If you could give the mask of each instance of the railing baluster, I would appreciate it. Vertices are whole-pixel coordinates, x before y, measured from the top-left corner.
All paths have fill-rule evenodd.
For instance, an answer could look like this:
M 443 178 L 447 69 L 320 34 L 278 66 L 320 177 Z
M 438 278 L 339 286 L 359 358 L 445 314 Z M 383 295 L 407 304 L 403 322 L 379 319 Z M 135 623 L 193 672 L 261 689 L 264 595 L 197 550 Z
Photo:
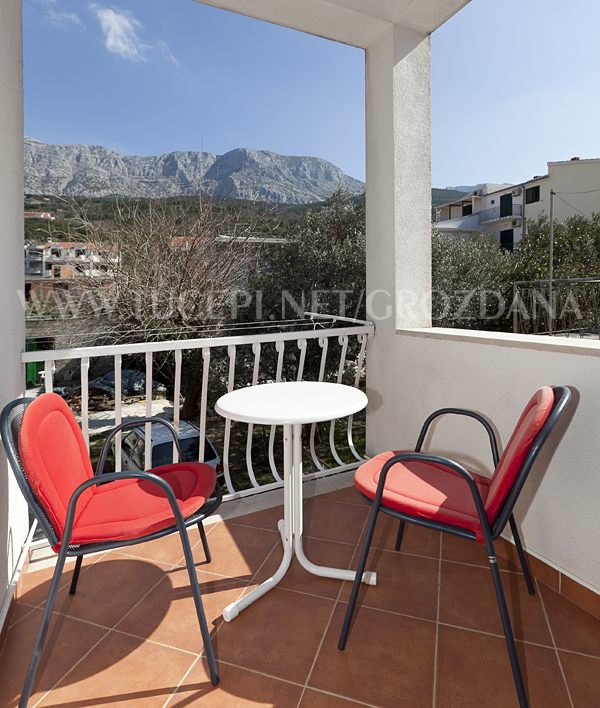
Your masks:
M 44 375 L 44 381 L 45 393 L 53 392 L 53 380 L 54 364 L 54 360 L 48 360 L 45 362 Z
M 208 376 L 209 378 L 211 352 L 209 347 L 202 349 L 203 368 L 202 373 L 201 399 L 200 406 L 199 441 L 199 462 L 205 462 L 205 448 L 206 426 L 207 404 Z
M 121 425 L 122 420 L 122 383 L 121 379 L 122 361 L 122 357 L 119 353 L 114 356 L 115 395 L 115 426 Z M 114 444 L 114 458 L 115 472 L 120 472 L 122 469 L 122 435 L 120 432 L 115 435 Z
M 152 414 L 152 395 L 153 391 L 152 387 L 153 379 L 153 356 L 151 351 L 147 351 L 145 357 L 145 394 L 146 398 L 145 415 L 149 418 Z M 145 439 L 144 454 L 145 460 L 144 462 L 146 471 L 152 468 L 152 425 L 149 423 L 145 423 Z
M 358 388 L 365 358 L 367 342 L 368 338 L 366 334 L 362 335 L 358 335 L 358 340 L 360 344 L 360 351 L 358 356 L 356 370 L 353 384 L 355 388 Z M 361 462 L 366 459 L 357 452 L 353 440 L 353 425 L 354 415 L 350 415 L 348 418 L 347 431 L 347 439 L 349 448 L 356 460 Z
M 276 430 L 276 426 L 274 424 L 270 429 L 268 456 L 270 466 L 272 474 L 276 481 L 282 481 L 282 479 L 278 472 L 275 462 L 274 455 L 274 447 Z M 282 341 L 276 341 L 276 351 L 278 352 L 278 356 L 275 381 L 280 383 L 282 372 L 283 360 L 285 348 L 285 343 Z
M 296 369 L 291 378 L 301 382 L 306 377 L 306 359 L 309 340 L 316 340 L 321 350 L 318 382 L 329 378 L 327 368 L 329 340 L 338 336 L 341 347 L 340 361 L 332 378 L 340 383 L 343 379 L 348 357 L 348 337 L 357 335 L 360 346 L 353 386 L 359 387 L 364 364 L 368 337 L 374 332 L 371 323 L 346 318 L 344 325 L 334 323 L 337 318 L 321 316 L 322 320 L 330 320 L 331 325 L 299 331 L 283 331 L 276 334 L 264 333 L 209 337 L 185 341 L 185 348 L 202 352 L 203 363 L 201 389 L 198 460 L 202 462 L 205 458 L 205 443 L 208 421 L 208 396 L 211 354 L 215 347 L 227 348 L 229 359 L 227 390 L 232 391 L 235 385 L 236 363 L 236 347 L 251 345 L 254 356 L 251 385 L 259 384 L 263 344 L 275 345 L 277 356 L 275 381 L 282 381 L 285 359 L 285 342 L 294 342 L 299 351 Z M 146 375 L 145 390 L 145 414 L 150 417 L 153 411 L 153 352 L 173 352 L 175 363 L 173 385 L 173 423 L 179 429 L 182 423 L 180 412 L 182 395 L 183 359 L 182 342 L 151 342 L 76 348 L 67 350 L 24 352 L 21 363 L 44 362 L 44 390 L 53 391 L 56 361 L 79 361 L 81 365 L 81 427 L 87 441 L 93 429 L 94 413 L 90 413 L 89 384 L 89 365 L 91 357 L 112 356 L 114 364 L 115 384 L 114 419 L 116 425 L 123 420 L 122 359 L 124 355 L 144 354 Z M 273 482 L 259 483 L 253 461 L 253 447 L 256 424 L 247 426 L 245 459 L 250 486 L 237 492 L 234 488 L 230 470 L 233 421 L 225 421 L 225 431 L 222 455 L 224 476 L 225 499 L 240 498 L 271 489 L 281 488 L 282 480 L 275 463 L 278 428 L 269 426 L 268 460 Z M 347 418 L 347 443 L 353 457 L 352 463 L 344 464 L 336 450 L 335 423 L 329 425 L 329 442 L 335 463 L 331 468 L 320 460 L 316 450 L 317 423 L 310 427 L 310 452 L 317 471 L 305 474 L 305 479 L 313 479 L 352 469 L 365 459 L 357 452 L 353 439 L 353 415 Z M 145 424 L 144 466 L 148 468 L 152 465 L 152 425 Z M 115 471 L 121 471 L 123 465 L 122 442 L 124 434 L 115 436 Z
M 299 361 L 298 368 L 297 377 L 297 381 L 302 381 L 304 371 L 305 361 L 307 346 L 307 339 L 298 339 L 297 345 L 300 351 Z
M 342 383 L 348 345 L 348 337 L 343 335 L 338 338 L 341 348 L 340 361 L 337 374 L 337 383 L 340 384 Z M 344 463 L 341 459 L 337 451 L 335 441 L 335 430 L 336 420 L 332 420 L 330 424 L 329 440 L 331 452 L 338 465 L 343 465 Z
M 88 388 L 89 368 L 89 357 L 83 357 L 81 360 L 81 425 L 82 431 L 86 445 L 89 450 L 89 392 Z
M 256 477 L 253 469 L 252 456 L 253 430 L 255 426 L 251 423 L 248 424 L 246 447 L 246 462 L 249 479 L 253 487 L 257 488 L 260 486 L 256 479 Z M 259 372 L 261 349 L 261 343 L 255 343 L 252 345 L 252 349 L 254 356 L 254 362 L 251 386 L 257 385 Z
M 315 445 L 315 436 L 317 423 L 312 423 L 310 430 L 310 434 L 309 441 L 311 456 L 316 467 L 319 471 L 324 471 L 325 469 L 316 452 Z M 328 337 L 318 337 L 318 343 L 322 350 L 318 381 L 323 381 L 327 356 L 328 346 Z
M 234 493 L 235 491 L 232 483 L 229 466 L 229 454 L 231 430 L 231 419 L 227 418 L 225 420 L 224 446 L 223 457 L 223 469 L 226 485 L 230 493 Z M 228 393 L 233 390 L 235 373 L 236 345 L 231 345 L 227 348 L 229 359 L 229 369 L 227 389 Z
M 175 428 L 179 434 L 180 420 L 180 408 L 181 386 L 182 351 L 181 349 L 176 349 L 174 353 L 175 363 L 174 384 L 173 407 L 173 423 Z M 172 454 L 174 463 L 178 462 L 178 451 L 174 440 Z M 199 440 L 199 445 L 203 441 Z

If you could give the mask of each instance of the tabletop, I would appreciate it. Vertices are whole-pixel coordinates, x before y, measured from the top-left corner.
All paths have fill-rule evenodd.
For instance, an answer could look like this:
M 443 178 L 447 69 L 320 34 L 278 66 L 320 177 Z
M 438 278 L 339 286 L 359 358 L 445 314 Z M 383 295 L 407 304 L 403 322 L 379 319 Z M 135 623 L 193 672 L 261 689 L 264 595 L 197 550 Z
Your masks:
M 219 398 L 215 406 L 216 412 L 224 417 L 241 422 L 273 425 L 300 424 L 328 421 L 349 416 L 366 407 L 368 400 L 366 394 L 356 388 L 342 384 L 323 382 L 303 381 L 301 382 L 285 382 L 262 384 L 234 390 Z

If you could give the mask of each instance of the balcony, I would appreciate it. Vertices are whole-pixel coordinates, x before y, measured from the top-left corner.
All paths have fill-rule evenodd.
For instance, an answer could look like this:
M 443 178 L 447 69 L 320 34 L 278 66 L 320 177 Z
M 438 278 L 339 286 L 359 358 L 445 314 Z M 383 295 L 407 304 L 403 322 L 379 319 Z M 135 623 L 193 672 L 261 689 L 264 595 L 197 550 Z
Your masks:
M 407 530 L 403 552 L 394 551 L 396 523 L 382 518 L 376 533 L 372 562 L 384 582 L 365 591 L 346 652 L 337 651 L 337 641 L 349 590 L 348 583 L 314 577 L 294 563 L 281 585 L 229 624 L 219 615 L 226 604 L 246 593 L 276 569 L 280 557 L 279 537 L 273 526 L 283 513 L 278 506 L 220 521 L 207 527 L 214 561 L 206 566 L 200 543 L 193 547 L 204 600 L 221 672 L 221 685 L 212 688 L 200 650 L 192 598 L 179 544 L 172 537 L 88 560 L 83 567 L 78 595 L 72 598 L 66 593 L 72 570 L 66 572 L 49 638 L 56 648 L 52 659 L 47 661 L 31 705 L 125 705 L 138 702 L 150 705 L 268 706 L 429 706 L 434 705 L 481 706 L 481 696 L 494 696 L 484 706 L 515 706 L 514 692 L 484 550 L 478 545 L 415 527 Z M 600 648 L 600 622 L 560 595 L 554 586 L 538 583 L 538 596 L 529 597 L 512 555 L 500 561 L 533 706 L 593 706 L 597 697 Z M 316 495 L 306 501 L 307 551 L 319 562 L 353 567 L 369 509 L 344 475 L 315 484 Z M 51 568 L 26 573 L 13 613 L 0 668 L 0 704 L 13 707 L 21 688 L 25 665 L 48 589 Z M 565 681 L 558 666 L 558 654 L 565 674 Z
M 478 212 L 480 223 L 487 223 L 507 219 L 520 218 L 523 214 L 523 206 L 520 204 L 513 204 L 508 210 L 496 207 L 489 208 Z
M 452 705 L 459 694 L 462 706 L 494 685 L 497 705 L 513 705 L 514 690 L 483 546 L 426 529 L 409 527 L 400 553 L 394 550 L 397 522 L 386 517 L 379 520 L 369 567 L 378 572 L 382 582 L 363 591 L 350 645 L 343 655 L 336 646 L 351 584 L 309 575 L 296 561 L 279 586 L 229 624 L 220 615 L 226 605 L 250 591 L 277 569 L 281 554 L 277 520 L 282 517 L 280 431 L 224 422 L 212 414 L 217 379 L 224 391 L 269 380 L 269 360 L 276 380 L 313 378 L 363 386 L 367 351 L 377 335 L 371 323 L 310 314 L 278 331 L 190 340 L 23 353 L 22 362 L 44 364 L 44 390 L 52 390 L 59 370 L 68 361 L 81 389 L 76 409 L 85 438 L 94 446 L 95 435 L 133 415 L 117 388 L 113 410 L 94 412 L 88 390 L 89 372 L 96 360 L 111 361 L 117 383 L 122 366 L 141 356 L 145 363 L 146 399 L 137 415 L 161 412 L 179 425 L 184 353 L 197 350 L 203 359 L 199 429 L 215 443 L 222 458 L 226 503 L 207 529 L 214 561 L 207 565 L 197 533 L 189 532 L 222 678 L 220 686 L 211 687 L 193 617 L 193 601 L 178 539 L 171 537 L 92 557 L 84 563 L 80 589 L 74 598 L 67 593 L 73 566 L 65 572 L 49 640 L 63 647 L 58 662 L 47 661 L 32 705 L 119 704 L 141 700 L 162 705 L 241 705 L 245 700 L 284 706 L 341 705 Z M 512 543 L 502 539 L 497 548 L 532 705 L 592 705 L 587 699 L 597 691 L 595 667 L 600 661 L 600 620 L 593 596 L 569 587 L 570 578 L 532 554 L 537 594 L 528 596 Z M 352 418 L 306 429 L 304 440 L 306 549 L 315 563 L 355 569 L 370 509 L 352 485 L 353 469 L 363 461 L 363 426 Z M 443 392 L 423 391 L 416 416 L 403 414 L 393 425 L 398 446 L 410 447 L 422 418 L 441 401 L 462 404 L 480 387 L 488 408 L 504 389 L 501 376 L 496 387 L 478 356 L 471 357 L 464 339 L 458 350 L 464 360 L 458 370 L 451 360 L 452 338 L 441 344 L 415 332 L 404 336 L 402 386 L 415 391 L 422 367 L 429 368 L 443 350 L 450 369 L 443 375 Z M 2 655 L 0 704 L 16 705 L 28 656 L 51 578 L 53 552 L 34 541 L 32 559 L 19 584 Z M 162 400 L 152 396 L 153 367 L 160 356 L 173 358 L 173 399 Z M 514 342 L 512 356 L 541 365 L 536 352 Z M 468 429 L 436 431 L 445 450 Z M 510 340 L 500 345 L 486 342 L 488 362 L 510 350 Z M 367 424 L 377 416 L 377 399 L 371 398 Z M 472 384 L 449 395 L 456 379 L 463 383 Z M 556 350 L 559 360 L 582 360 Z
M 369 322 L 318 321 L 294 322 L 286 331 L 233 335 L 203 340 L 23 354 L 25 334 L 21 243 L 23 208 L 21 0 L 6 0 L 0 25 L 1 162 L 0 217 L 7 237 L 0 266 L 4 337 L 0 351 L 2 405 L 24 392 L 24 366 L 42 362 L 45 390 L 57 388 L 61 361 L 72 361 L 81 394 L 71 400 L 93 453 L 97 436 L 113 423 L 160 409 L 150 387 L 159 359 L 170 363 L 173 384 L 161 410 L 177 423 L 186 376 L 185 353 L 190 348 L 199 358 L 200 409 L 194 424 L 215 443 L 222 459 L 226 500 L 207 530 L 214 560 L 208 565 L 194 529 L 189 535 L 223 682 L 210 686 L 178 538 L 170 537 L 86 558 L 77 595 L 67 593 L 74 566 L 67 565 L 31 705 L 50 706 L 167 705 L 384 706 L 505 707 L 517 704 L 485 556 L 478 545 L 415 527 L 408 528 L 400 553 L 394 550 L 396 524 L 381 518 L 369 562 L 381 577 L 378 586 L 362 588 L 349 645 L 343 654 L 335 647 L 349 593 L 348 582 L 311 576 L 294 564 L 280 585 L 230 623 L 221 621 L 222 608 L 272 573 L 280 558 L 280 538 L 275 525 L 281 514 L 281 431 L 226 423 L 212 414 L 216 383 L 221 391 L 270 379 L 321 378 L 365 387 L 369 402 L 365 417 L 306 428 L 304 441 L 306 549 L 315 562 L 356 569 L 359 544 L 364 537 L 367 508 L 352 484 L 355 466 L 384 449 L 413 449 L 422 421 L 434 410 L 449 406 L 469 408 L 490 417 L 499 438 L 505 445 L 525 402 L 538 386 L 560 382 L 572 387 L 574 407 L 530 475 L 515 511 L 535 578 L 537 594 L 526 595 L 509 531 L 495 542 L 531 706 L 581 708 L 600 705 L 600 610 L 598 430 L 600 407 L 597 340 L 431 328 L 430 34 L 465 4 L 465 0 L 437 0 L 399 5 L 393 22 L 387 5 L 349 0 L 246 0 L 206 0 L 213 5 L 366 49 L 367 143 L 367 226 L 366 299 Z M 0 467 L 0 618 L 3 628 L 0 662 L 0 705 L 16 706 L 50 581 L 54 554 L 32 538 L 25 504 L 2 456 Z M 439 421 L 426 441 L 426 450 L 454 457 L 485 477 L 493 472 L 487 437 L 466 419 Z M 134 356 L 149 385 L 141 411 L 131 411 L 118 390 L 110 410 L 96 411 L 89 393 L 90 373 L 99 357 L 117 374 L 127 363 Z

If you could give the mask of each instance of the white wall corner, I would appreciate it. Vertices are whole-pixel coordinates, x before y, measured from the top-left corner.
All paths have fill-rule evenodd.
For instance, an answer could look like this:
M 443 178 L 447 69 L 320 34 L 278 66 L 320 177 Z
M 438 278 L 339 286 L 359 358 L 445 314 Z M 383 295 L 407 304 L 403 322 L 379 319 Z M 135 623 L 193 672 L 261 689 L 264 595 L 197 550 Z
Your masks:
M 431 121 L 430 37 L 399 26 L 390 26 L 367 50 L 366 64 L 367 198 L 367 270 L 368 314 L 385 332 L 400 327 L 429 327 L 431 323 Z
M 23 256 L 23 99 L 22 64 L 22 0 L 4 0 L 1 11 L 0 34 L 0 151 L 2 158 L 0 165 L 0 246 L 2 254 L 0 261 L 0 278 L 1 326 L 3 335 L 0 339 L 0 408 L 21 393 L 22 383 L 21 353 L 24 347 Z M 11 585 L 28 529 L 28 519 L 26 506 L 9 469 L 4 451 L 0 448 L 0 616 L 5 601 L 13 589 Z

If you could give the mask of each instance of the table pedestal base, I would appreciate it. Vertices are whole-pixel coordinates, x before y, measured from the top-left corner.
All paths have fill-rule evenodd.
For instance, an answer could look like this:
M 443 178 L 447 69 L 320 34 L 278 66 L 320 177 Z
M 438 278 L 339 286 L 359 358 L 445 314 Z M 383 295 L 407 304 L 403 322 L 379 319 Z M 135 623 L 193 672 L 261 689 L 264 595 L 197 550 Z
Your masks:
M 294 553 L 302 566 L 309 572 L 318 576 L 341 580 L 354 581 L 356 573 L 350 570 L 326 567 L 314 564 L 305 555 L 302 540 L 303 511 L 302 494 L 302 442 L 300 425 L 284 425 L 284 518 L 278 522 L 278 529 L 281 535 L 284 553 L 280 566 L 275 573 L 252 591 L 224 609 L 223 618 L 228 622 L 236 618 L 240 612 L 272 589 L 281 581 L 291 564 Z M 364 571 L 362 582 L 369 585 L 376 585 L 377 577 L 376 572 Z

